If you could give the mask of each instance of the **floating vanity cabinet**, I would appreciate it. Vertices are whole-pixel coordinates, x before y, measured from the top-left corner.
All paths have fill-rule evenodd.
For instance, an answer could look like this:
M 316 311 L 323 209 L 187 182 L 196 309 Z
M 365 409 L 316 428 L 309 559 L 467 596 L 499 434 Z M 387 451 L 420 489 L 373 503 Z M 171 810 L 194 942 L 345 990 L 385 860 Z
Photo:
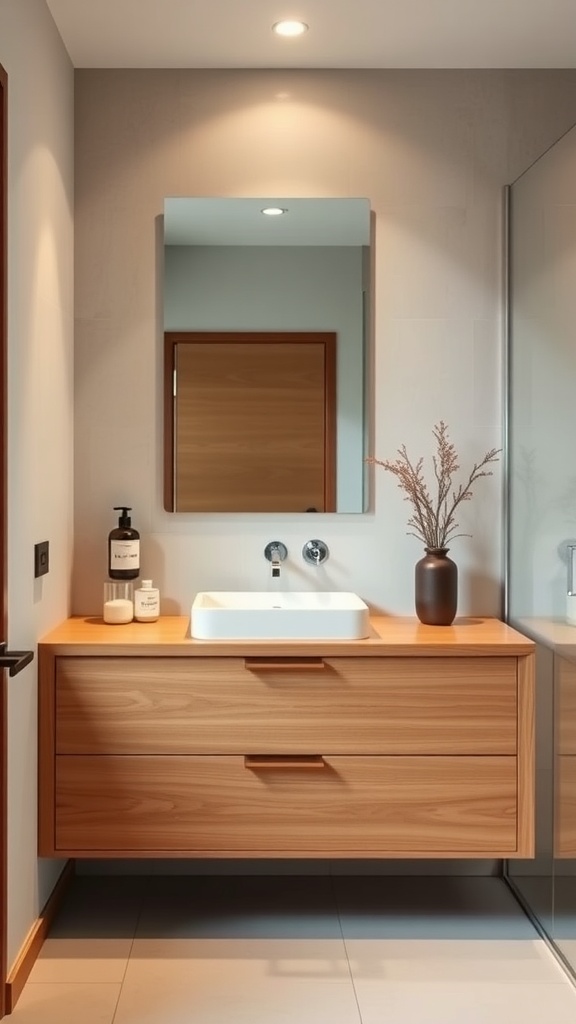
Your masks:
M 200 641 L 189 639 L 187 618 L 164 617 L 156 622 L 109 626 L 96 619 L 70 619 L 39 644 L 39 851 L 42 856 L 101 857 L 283 857 L 287 858 L 528 857 L 533 855 L 534 779 L 534 643 L 497 620 L 465 619 L 451 627 L 426 627 L 412 619 L 372 618 L 370 638 L 356 641 Z

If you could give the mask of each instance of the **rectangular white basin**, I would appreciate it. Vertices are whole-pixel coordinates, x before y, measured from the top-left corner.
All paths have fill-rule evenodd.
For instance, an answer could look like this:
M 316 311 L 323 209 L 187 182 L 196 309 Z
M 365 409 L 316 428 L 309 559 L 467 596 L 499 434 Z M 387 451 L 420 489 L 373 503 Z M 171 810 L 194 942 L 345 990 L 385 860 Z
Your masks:
M 191 612 L 191 636 L 197 639 L 303 639 L 359 639 L 369 636 L 369 608 L 354 592 L 199 592 L 193 602 Z

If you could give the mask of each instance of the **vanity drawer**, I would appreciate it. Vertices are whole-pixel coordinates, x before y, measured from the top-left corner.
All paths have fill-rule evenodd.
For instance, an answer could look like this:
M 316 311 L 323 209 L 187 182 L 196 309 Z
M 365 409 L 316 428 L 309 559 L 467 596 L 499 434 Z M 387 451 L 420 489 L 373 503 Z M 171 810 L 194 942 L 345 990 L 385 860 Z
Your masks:
M 515 657 L 484 657 L 296 658 L 292 659 L 196 658 L 58 657 L 56 675 L 56 752 L 60 754 L 163 754 L 306 753 L 316 749 L 339 754 L 464 754 L 514 755 L 517 741 L 517 670 Z
M 504 757 L 332 757 L 308 759 L 301 763 L 288 759 L 250 768 L 243 757 L 58 757 L 56 768 L 56 853 L 115 852 L 184 853 L 189 856 L 392 856 L 505 855 L 516 850 L 516 759 Z

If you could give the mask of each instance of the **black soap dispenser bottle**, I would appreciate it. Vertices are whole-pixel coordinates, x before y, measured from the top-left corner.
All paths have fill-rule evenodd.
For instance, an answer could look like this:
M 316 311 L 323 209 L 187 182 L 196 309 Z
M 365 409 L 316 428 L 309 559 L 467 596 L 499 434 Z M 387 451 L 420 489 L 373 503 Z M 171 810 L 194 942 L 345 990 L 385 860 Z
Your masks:
M 108 570 L 111 580 L 129 580 L 136 579 L 140 572 L 140 535 L 131 525 L 131 519 L 129 515 L 130 507 L 120 506 L 113 509 L 122 513 L 119 517 L 118 526 L 110 531 L 108 539 Z

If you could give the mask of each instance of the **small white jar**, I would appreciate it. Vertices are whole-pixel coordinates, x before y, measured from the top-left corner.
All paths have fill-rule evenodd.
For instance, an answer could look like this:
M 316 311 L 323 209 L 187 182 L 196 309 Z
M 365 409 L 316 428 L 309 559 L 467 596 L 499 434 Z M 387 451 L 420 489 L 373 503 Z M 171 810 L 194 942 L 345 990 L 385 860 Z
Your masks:
M 158 620 L 160 613 L 160 607 L 159 590 L 153 586 L 152 580 L 142 580 L 141 587 L 135 590 L 134 595 L 134 618 L 140 622 L 152 622 Z

